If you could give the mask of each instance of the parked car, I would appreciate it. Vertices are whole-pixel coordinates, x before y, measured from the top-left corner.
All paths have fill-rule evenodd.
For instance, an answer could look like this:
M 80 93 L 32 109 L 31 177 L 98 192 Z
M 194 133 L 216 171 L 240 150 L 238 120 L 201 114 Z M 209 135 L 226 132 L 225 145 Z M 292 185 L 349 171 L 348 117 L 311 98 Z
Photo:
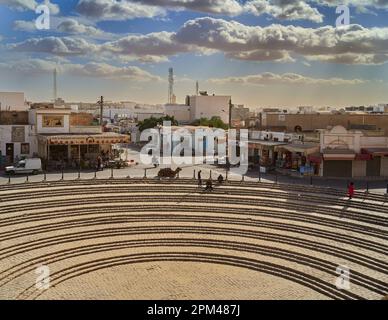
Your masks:
M 27 174 L 37 174 L 42 171 L 42 166 L 41 159 L 39 158 L 33 158 L 29 159 L 25 159 L 20 161 L 15 165 L 13 166 L 9 166 L 5 168 L 6 173 L 11 175 L 20 173 Z

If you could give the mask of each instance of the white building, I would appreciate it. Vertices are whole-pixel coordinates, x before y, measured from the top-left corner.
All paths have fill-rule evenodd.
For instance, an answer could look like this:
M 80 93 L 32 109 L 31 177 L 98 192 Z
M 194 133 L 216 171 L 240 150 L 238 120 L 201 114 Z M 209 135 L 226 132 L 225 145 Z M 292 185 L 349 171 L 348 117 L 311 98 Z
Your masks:
M 194 96 L 190 96 L 189 100 L 190 110 L 190 121 L 193 121 L 197 119 L 206 118 L 210 119 L 215 116 L 221 118 L 224 123 L 229 124 L 229 115 L 231 96 L 219 96 L 211 95 L 213 96 L 203 95 L 196 95 Z
M 27 157 L 26 158 L 34 156 L 38 150 L 37 142 L 32 125 L 0 125 L 0 156 L 7 158 L 0 161 L 1 162 L 8 163 L 12 163 L 15 159 L 19 159 L 23 157 Z
M 165 107 L 165 114 L 169 116 L 174 117 L 178 122 L 183 124 L 191 122 L 190 121 L 190 113 L 191 107 L 183 104 L 166 104 Z
M 23 92 L 0 92 L 0 112 L 1 110 L 6 111 L 6 110 L 17 111 L 26 111 L 28 108 L 27 104 L 25 103 L 24 94 Z
M 328 177 L 359 177 L 388 176 L 388 137 L 380 135 L 371 134 L 366 131 L 354 130 L 347 130 L 341 126 L 336 126 L 330 129 L 321 130 L 320 143 L 321 152 L 323 157 L 323 163 L 321 175 Z

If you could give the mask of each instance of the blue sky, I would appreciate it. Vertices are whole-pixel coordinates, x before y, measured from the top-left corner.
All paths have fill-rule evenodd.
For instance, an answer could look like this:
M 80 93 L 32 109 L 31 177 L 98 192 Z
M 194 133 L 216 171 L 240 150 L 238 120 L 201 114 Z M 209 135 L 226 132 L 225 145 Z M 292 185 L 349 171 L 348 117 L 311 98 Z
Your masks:
M 336 28 L 336 0 L 248 0 L 244 1 L 232 0 L 54 0 L 0 0 L 0 91 L 24 91 L 28 100 L 40 101 L 52 99 L 52 69 L 58 68 L 59 95 L 67 101 L 95 101 L 101 94 L 110 100 L 127 100 L 148 103 L 165 103 L 167 99 L 167 74 L 169 66 L 174 68 L 176 80 L 175 91 L 179 102 L 183 102 L 186 95 L 194 93 L 196 80 L 200 81 L 200 88 L 212 93 L 233 95 L 233 102 L 251 107 L 312 105 L 319 106 L 338 106 L 388 103 L 388 0 L 344 0 L 351 12 L 350 26 Z M 50 12 L 50 30 L 36 30 L 35 20 L 38 16 L 33 9 L 41 3 L 48 5 Z

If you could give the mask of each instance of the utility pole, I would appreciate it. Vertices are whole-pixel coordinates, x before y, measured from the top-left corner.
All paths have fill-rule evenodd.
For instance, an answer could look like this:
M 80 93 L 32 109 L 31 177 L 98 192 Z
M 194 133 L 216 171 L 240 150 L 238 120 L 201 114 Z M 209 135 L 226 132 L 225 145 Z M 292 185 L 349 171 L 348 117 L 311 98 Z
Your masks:
M 96 102 L 100 105 L 100 125 L 102 129 L 103 126 L 103 114 L 104 102 L 104 98 L 102 95 L 100 98 L 100 101 Z
M 232 101 L 230 98 L 229 105 L 229 129 L 233 128 L 232 127 L 232 110 L 233 106 Z

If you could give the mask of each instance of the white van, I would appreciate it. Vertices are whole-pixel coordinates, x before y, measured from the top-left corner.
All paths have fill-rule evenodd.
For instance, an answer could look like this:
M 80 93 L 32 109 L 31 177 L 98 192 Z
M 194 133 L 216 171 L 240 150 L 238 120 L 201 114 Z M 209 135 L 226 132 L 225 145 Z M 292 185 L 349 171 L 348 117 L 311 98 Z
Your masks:
M 10 166 L 5 168 L 6 173 L 9 174 L 15 174 L 19 173 L 30 174 L 37 174 L 42 171 L 42 166 L 41 159 L 39 158 L 34 158 L 30 159 L 27 159 L 19 161 L 15 166 Z

